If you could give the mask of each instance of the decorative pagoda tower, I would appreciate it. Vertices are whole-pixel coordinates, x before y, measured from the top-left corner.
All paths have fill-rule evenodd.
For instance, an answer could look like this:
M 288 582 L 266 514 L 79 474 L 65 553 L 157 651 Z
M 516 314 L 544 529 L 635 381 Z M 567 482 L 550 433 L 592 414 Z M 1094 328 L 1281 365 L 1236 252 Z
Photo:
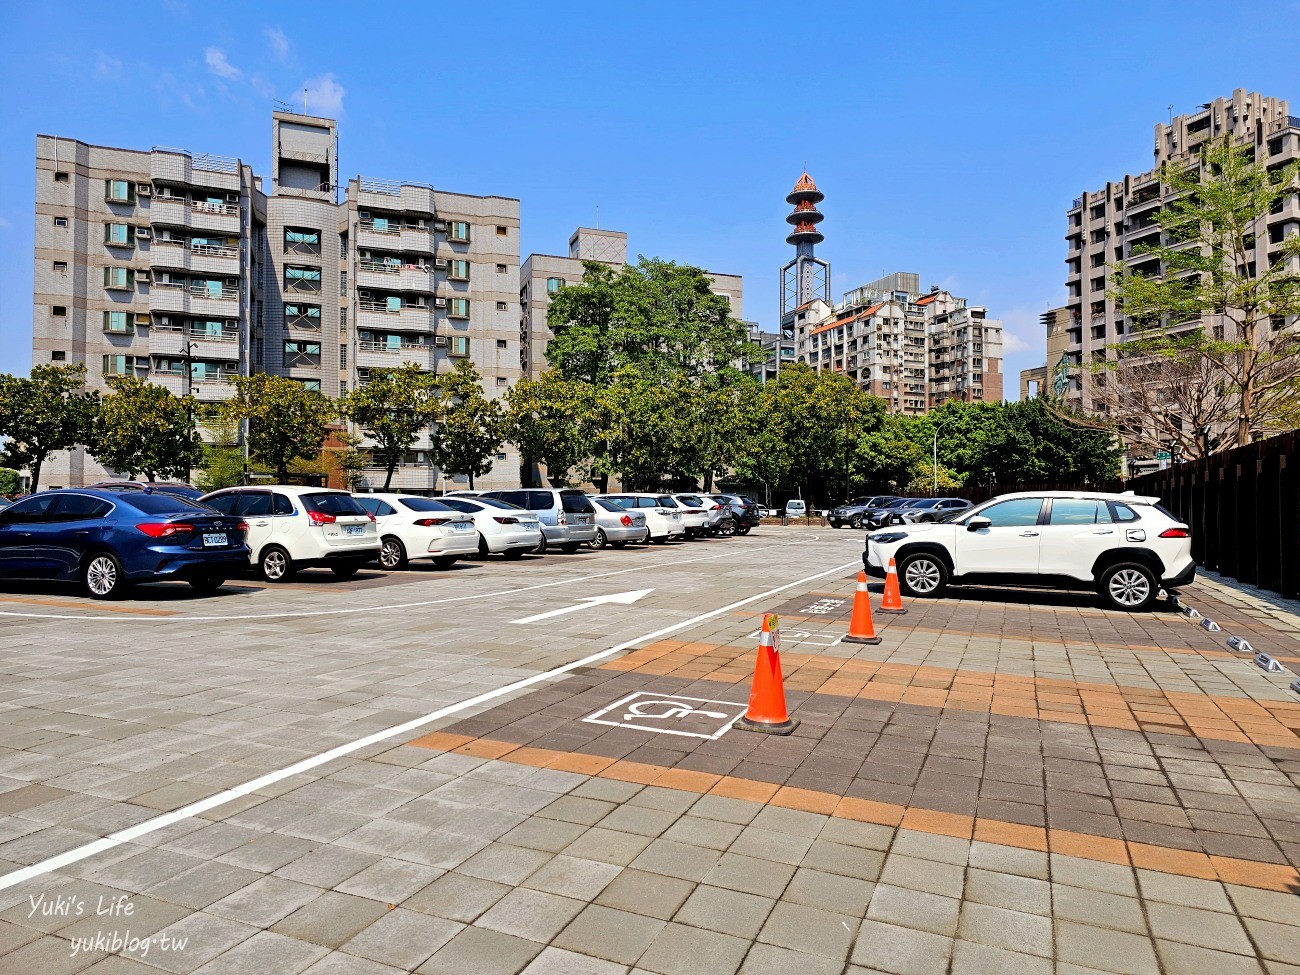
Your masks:
M 828 263 L 814 257 L 814 245 L 824 240 L 824 236 L 816 227 L 824 218 L 815 205 L 825 197 L 805 170 L 786 199 L 794 208 L 786 219 L 794 228 L 785 240 L 796 248 L 795 257 L 782 268 L 781 289 L 781 318 L 783 335 L 787 329 L 787 319 L 794 310 L 819 297 L 830 305 L 830 269 Z M 788 323 L 789 337 L 793 341 L 793 319 Z

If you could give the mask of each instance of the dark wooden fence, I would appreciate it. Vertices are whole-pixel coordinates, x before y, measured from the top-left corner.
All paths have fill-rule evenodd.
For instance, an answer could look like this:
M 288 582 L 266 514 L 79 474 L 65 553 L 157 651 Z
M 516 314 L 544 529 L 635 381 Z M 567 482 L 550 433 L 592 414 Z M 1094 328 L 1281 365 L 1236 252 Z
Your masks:
M 1289 598 L 1300 598 L 1300 431 L 1296 431 L 1131 479 L 1125 487 L 1139 494 L 1156 496 L 1191 527 L 1194 557 L 1199 565 L 1244 583 L 1255 585 Z

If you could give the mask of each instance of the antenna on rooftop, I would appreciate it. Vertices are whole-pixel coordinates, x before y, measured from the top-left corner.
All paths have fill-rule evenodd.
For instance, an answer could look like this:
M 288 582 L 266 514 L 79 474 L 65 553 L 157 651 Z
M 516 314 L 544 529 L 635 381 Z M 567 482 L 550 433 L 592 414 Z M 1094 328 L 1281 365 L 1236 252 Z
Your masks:
M 1167 107 L 1169 118 L 1169 125 L 1172 126 L 1172 113 L 1173 105 L 1171 102 Z
M 308 114 L 307 103 L 307 99 L 308 89 L 304 86 L 303 93 L 303 114 L 306 115 Z
M 273 99 L 273 103 L 276 109 L 287 112 L 292 112 L 293 110 L 292 106 L 287 102 L 281 99 Z
M 595 229 L 600 230 L 600 206 L 596 205 L 595 209 L 596 213 L 595 220 Z

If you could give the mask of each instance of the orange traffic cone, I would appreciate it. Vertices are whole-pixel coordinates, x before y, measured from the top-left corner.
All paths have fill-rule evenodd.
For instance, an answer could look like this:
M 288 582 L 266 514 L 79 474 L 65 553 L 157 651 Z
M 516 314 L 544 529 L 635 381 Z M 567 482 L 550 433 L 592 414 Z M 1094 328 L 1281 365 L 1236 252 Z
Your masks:
M 888 566 L 881 609 L 882 613 L 900 615 L 908 612 L 903 606 L 895 560 L 891 556 Z
M 799 719 L 790 717 L 787 713 L 779 655 L 779 639 L 778 616 L 766 613 L 763 620 L 750 699 L 746 714 L 735 721 L 733 727 L 767 734 L 788 735 L 799 725 Z
M 870 603 L 870 598 L 865 571 L 859 571 L 857 579 L 857 583 L 848 635 L 844 638 L 844 642 L 875 645 L 881 643 L 881 638 L 876 636 Z

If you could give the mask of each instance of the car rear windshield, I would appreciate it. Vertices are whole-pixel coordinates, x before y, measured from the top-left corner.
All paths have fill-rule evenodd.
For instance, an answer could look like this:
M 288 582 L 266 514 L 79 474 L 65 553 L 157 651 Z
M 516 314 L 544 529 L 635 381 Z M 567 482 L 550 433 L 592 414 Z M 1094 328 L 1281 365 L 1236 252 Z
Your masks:
M 119 497 L 120 502 L 148 514 L 182 514 L 213 513 L 213 510 L 204 505 L 193 502 L 184 497 L 172 494 L 148 493 L 141 491 L 123 491 Z
M 483 504 L 501 509 L 514 510 L 527 510 L 520 506 L 497 498 L 480 497 L 473 499 Z
M 351 495 L 338 492 L 308 494 L 303 496 L 302 501 L 309 510 L 325 514 L 336 515 L 367 515 L 366 511 Z
M 563 511 L 567 513 L 594 513 L 594 508 L 587 496 L 580 492 L 566 492 L 560 494 Z
M 593 502 L 608 511 L 618 513 L 622 513 L 627 510 L 620 505 L 610 500 L 601 498 L 596 498 Z
M 1183 520 L 1159 503 L 1155 503 L 1152 507 L 1159 512 L 1169 518 L 1174 522 L 1183 523 Z
M 701 506 L 705 504 L 704 500 L 698 496 L 690 495 L 679 496 L 679 500 L 686 504 L 693 506 Z
M 661 507 L 674 508 L 680 507 L 672 497 L 665 495 L 656 497 L 656 501 Z
M 411 497 L 413 498 L 399 498 L 399 503 L 411 510 L 423 512 L 463 510 L 452 507 L 441 501 L 425 498 Z

